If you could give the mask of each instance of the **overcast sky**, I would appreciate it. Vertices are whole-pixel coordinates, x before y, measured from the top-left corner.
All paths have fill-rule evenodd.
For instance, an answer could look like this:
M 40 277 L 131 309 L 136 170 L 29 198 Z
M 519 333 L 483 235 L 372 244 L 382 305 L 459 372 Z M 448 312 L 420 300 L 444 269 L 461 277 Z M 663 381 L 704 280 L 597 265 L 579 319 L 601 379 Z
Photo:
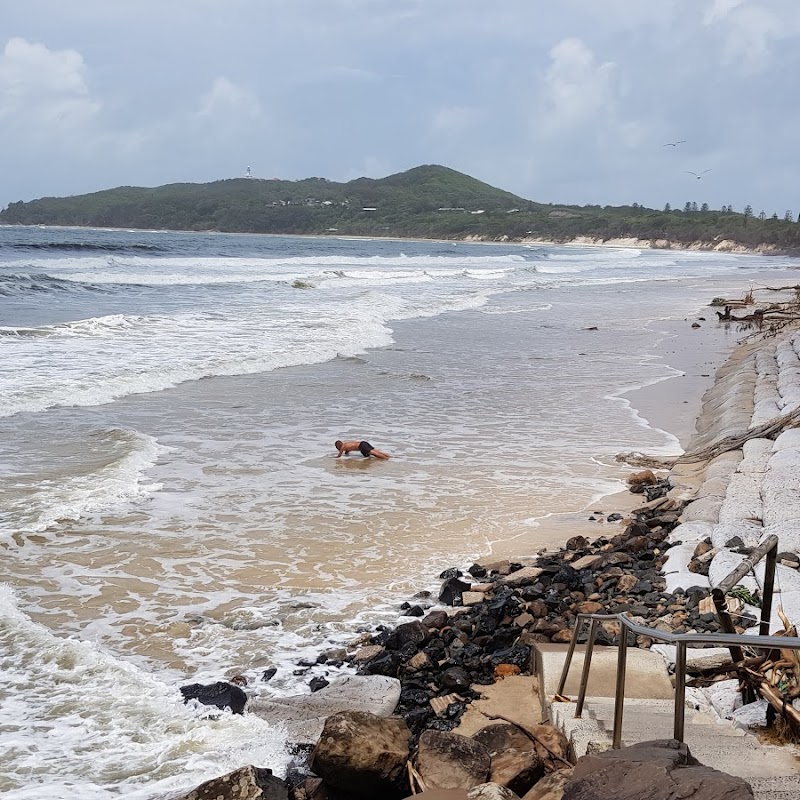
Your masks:
M 248 165 L 256 177 L 352 179 L 359 176 L 380 177 L 421 164 L 443 164 L 535 201 L 587 204 L 639 203 L 658 208 L 690 201 L 783 213 L 800 211 L 800 0 L 265 0 L 0 0 L 0 204 L 50 195 L 76 194 L 116 186 L 208 181 L 243 175 Z

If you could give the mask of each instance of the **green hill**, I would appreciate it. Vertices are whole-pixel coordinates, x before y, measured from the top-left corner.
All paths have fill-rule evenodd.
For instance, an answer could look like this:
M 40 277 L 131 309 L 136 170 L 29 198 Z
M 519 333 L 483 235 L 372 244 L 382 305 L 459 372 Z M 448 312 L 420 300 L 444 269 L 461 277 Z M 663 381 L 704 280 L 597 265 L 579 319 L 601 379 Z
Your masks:
M 532 202 L 446 167 L 428 164 L 381 179 L 360 178 L 343 184 L 316 177 L 295 181 L 240 178 L 204 184 L 173 184 L 153 188 L 121 187 L 84 195 L 11 203 L 0 215 L 0 223 L 290 234 L 337 234 L 455 239 L 474 237 L 489 240 L 517 240 L 531 236 L 566 242 L 581 236 L 601 240 L 629 237 L 682 246 L 698 243 L 710 247 L 723 240 L 747 247 L 769 247 L 783 251 L 800 251 L 800 226 L 791 220 L 753 217 L 752 212 L 713 211 L 688 203 L 683 211 L 658 211 L 638 206 L 561 206 Z

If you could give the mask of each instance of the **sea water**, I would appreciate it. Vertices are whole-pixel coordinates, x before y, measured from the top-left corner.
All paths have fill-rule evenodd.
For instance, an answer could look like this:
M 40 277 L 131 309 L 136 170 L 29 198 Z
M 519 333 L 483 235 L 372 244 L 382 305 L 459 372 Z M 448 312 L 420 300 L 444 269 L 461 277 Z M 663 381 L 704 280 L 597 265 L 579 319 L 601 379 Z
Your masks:
M 677 453 L 678 440 L 639 417 L 625 393 L 678 374 L 659 353 L 671 321 L 699 313 L 715 296 L 741 292 L 748 280 L 797 267 L 792 259 L 614 248 L 4 227 L 0 237 L 0 791 L 12 798 L 148 798 L 251 763 L 283 772 L 288 761 L 284 731 L 251 715 L 209 714 L 181 703 L 179 685 L 244 673 L 253 695 L 299 694 L 324 667 L 298 668 L 298 662 L 354 637 L 359 626 L 397 622 L 398 607 L 450 565 L 466 566 L 499 543 L 516 542 L 521 556 L 536 551 L 538 520 L 553 511 L 577 511 L 623 486 L 617 452 Z M 367 439 L 392 459 L 335 458 L 334 440 Z M 273 665 L 279 671 L 268 684 L 260 676 Z

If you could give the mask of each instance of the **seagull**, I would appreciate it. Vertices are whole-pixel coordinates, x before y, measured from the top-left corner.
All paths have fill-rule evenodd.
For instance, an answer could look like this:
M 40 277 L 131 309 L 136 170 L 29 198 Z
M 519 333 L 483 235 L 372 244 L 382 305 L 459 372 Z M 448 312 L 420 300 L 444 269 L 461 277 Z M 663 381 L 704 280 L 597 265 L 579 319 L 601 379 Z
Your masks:
M 686 140 L 678 140 L 680 141 L 670 142 L 666 143 L 662 145 L 662 147 L 666 147 L 668 146 L 675 147 L 678 145 L 686 142 Z
M 700 173 L 699 174 L 691 171 L 684 171 L 688 174 L 689 174 L 693 175 L 697 180 L 700 180 L 703 175 L 711 171 L 713 171 L 709 168 Z

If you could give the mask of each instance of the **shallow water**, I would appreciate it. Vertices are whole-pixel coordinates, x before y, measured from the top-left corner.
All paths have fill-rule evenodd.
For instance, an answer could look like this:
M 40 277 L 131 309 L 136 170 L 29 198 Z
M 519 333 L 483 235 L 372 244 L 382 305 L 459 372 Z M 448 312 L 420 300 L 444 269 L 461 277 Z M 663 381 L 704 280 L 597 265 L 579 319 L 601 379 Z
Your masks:
M 104 797 L 188 785 L 242 763 L 284 768 L 283 736 L 251 717 L 210 719 L 176 699 L 179 684 L 244 672 L 254 693 L 298 693 L 322 666 L 296 676 L 297 660 L 351 637 L 359 624 L 395 621 L 398 606 L 448 565 L 468 563 L 496 543 L 516 540 L 522 549 L 538 547 L 536 520 L 553 510 L 576 511 L 623 485 L 613 456 L 622 449 L 674 454 L 680 446 L 673 435 L 650 427 L 629 404 L 625 392 L 677 374 L 660 355 L 672 321 L 696 312 L 717 295 L 739 293 L 750 277 L 795 267 L 790 259 L 632 250 L 44 229 L 0 228 L 0 582 L 0 667 L 9 679 L 0 686 L 0 786 L 11 797 L 57 796 Z M 368 439 L 392 459 L 334 458 L 336 439 Z M 280 669 L 269 685 L 258 679 L 271 664 Z M 56 741 L 61 754 L 57 765 L 43 762 Z

